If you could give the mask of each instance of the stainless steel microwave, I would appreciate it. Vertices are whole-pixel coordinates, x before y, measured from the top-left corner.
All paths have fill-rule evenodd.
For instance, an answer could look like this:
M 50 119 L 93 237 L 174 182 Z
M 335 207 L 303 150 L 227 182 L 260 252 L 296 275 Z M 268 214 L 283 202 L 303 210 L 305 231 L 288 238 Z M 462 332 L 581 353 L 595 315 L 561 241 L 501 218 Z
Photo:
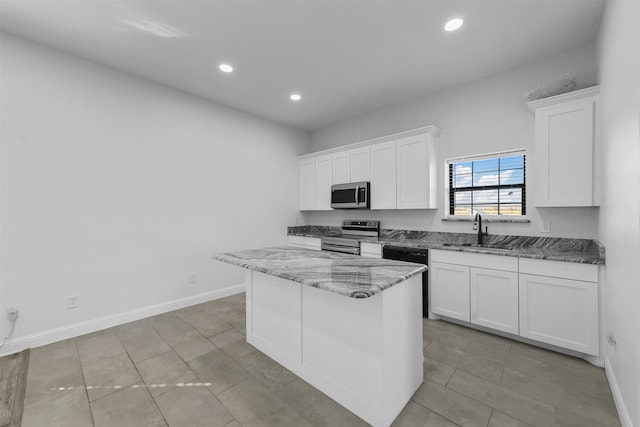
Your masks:
M 337 184 L 331 186 L 331 207 L 337 209 L 370 209 L 370 182 L 355 182 L 357 183 Z

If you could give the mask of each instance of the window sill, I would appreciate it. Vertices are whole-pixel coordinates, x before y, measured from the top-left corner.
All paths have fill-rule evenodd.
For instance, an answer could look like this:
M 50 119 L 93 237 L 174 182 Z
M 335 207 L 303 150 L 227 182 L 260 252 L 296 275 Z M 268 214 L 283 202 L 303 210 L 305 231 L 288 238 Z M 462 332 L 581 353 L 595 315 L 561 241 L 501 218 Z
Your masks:
M 527 218 L 508 218 L 486 217 L 482 217 L 482 222 L 503 223 L 529 223 L 532 221 Z M 472 215 L 468 217 L 448 217 L 442 218 L 442 222 L 474 222 L 475 219 Z

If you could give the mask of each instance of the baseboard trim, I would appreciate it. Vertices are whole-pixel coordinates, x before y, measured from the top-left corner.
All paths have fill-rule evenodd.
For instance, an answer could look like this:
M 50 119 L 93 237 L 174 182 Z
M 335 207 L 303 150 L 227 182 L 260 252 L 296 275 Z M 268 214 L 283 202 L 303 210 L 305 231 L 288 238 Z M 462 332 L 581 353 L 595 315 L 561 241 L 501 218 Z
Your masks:
M 183 298 L 149 306 L 113 315 L 103 317 L 44 331 L 9 340 L 0 350 L 0 356 L 16 353 L 26 349 L 38 347 L 62 340 L 71 338 L 152 316 L 198 304 L 244 292 L 245 284 L 236 285 Z
M 604 366 L 606 375 L 612 394 L 618 413 L 622 427 L 634 427 L 630 416 L 625 404 L 618 386 L 614 371 L 611 365 L 609 358 L 605 356 Z

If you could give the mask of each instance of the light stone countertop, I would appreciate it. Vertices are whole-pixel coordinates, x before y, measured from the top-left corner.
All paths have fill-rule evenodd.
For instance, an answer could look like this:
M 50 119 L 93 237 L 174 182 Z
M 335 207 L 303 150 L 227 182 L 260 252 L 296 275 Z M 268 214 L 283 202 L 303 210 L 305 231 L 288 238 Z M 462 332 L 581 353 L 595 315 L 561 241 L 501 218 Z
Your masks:
M 280 246 L 216 254 L 212 256 L 213 259 L 260 272 L 349 297 L 354 298 L 368 298 L 404 281 L 413 276 L 421 273 L 427 269 L 425 265 L 391 260 L 370 258 L 324 251 L 320 251 L 286 246 Z
M 424 249 L 433 249 L 486 254 L 567 262 L 601 265 L 605 265 L 605 247 L 597 240 L 528 236 L 498 235 L 489 235 L 484 238 L 485 245 L 481 246 L 476 245 L 477 234 L 385 229 L 380 231 L 379 238 L 372 238 L 362 237 L 361 242 L 377 243 L 386 246 L 400 246 Z M 336 227 L 314 226 L 297 226 L 288 228 L 288 234 L 312 237 L 335 236 L 340 234 L 340 229 Z

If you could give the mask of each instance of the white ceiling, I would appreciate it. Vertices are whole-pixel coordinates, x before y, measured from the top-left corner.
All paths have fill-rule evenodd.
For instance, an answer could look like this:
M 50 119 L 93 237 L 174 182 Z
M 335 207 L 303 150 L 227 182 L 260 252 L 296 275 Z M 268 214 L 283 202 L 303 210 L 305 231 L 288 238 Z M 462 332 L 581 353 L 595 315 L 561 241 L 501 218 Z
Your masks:
M 504 69 L 596 40 L 605 0 L 376 0 L 311 1 L 131 0 L 0 0 L 0 26 L 4 30 L 215 101 L 308 131 L 313 131 L 339 121 L 431 92 L 480 78 Z M 465 25 L 453 34 L 443 31 L 443 23 L 453 17 L 464 17 Z M 233 64 L 236 72 L 226 75 L 216 68 L 221 61 Z M 299 91 L 304 99 L 294 104 L 287 98 L 292 91 Z

